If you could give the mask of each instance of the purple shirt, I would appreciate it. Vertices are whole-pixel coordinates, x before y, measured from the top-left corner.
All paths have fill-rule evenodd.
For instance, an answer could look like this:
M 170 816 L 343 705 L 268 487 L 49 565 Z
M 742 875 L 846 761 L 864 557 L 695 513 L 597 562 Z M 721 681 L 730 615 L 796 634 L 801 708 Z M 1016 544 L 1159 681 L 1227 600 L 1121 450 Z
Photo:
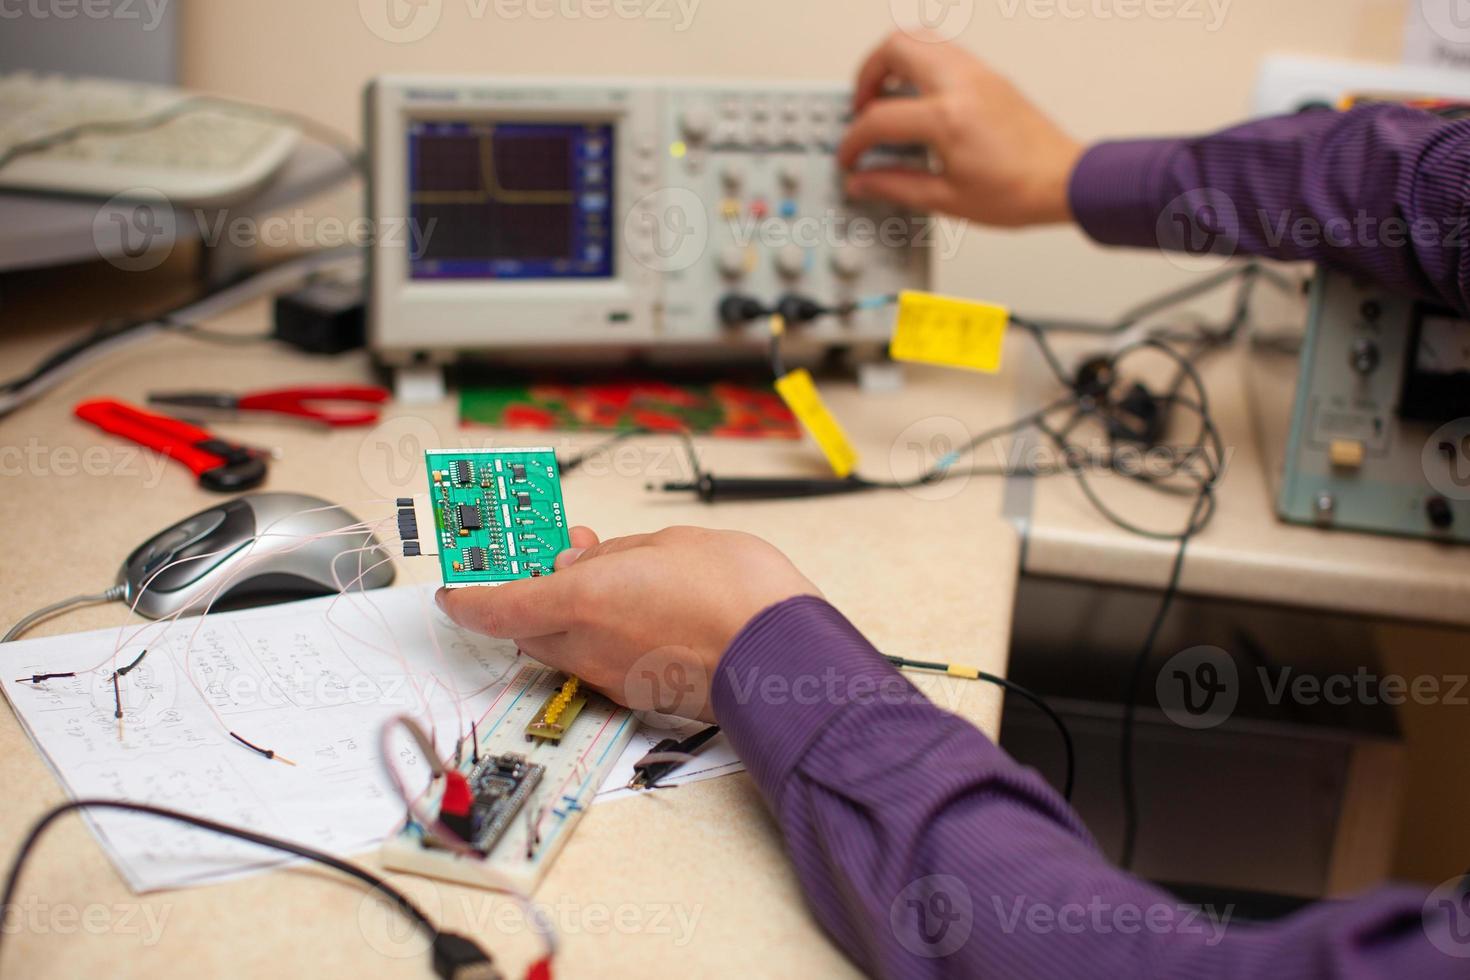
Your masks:
M 887 977 L 1075 977 L 1470 978 L 1470 899 L 1399 886 L 1381 888 L 1350 901 L 1325 902 L 1268 925 L 1231 922 L 1227 910 L 1195 915 L 1169 894 L 1109 865 L 1067 803 L 1034 772 L 1018 765 L 974 727 L 928 703 L 832 606 L 804 596 L 770 607 L 747 624 L 723 657 L 712 691 L 715 713 L 779 821 L 797 874 L 818 920 L 853 961 L 870 974 Z M 1081 228 L 1101 243 L 1326 262 L 1406 292 L 1470 310 L 1470 253 L 1465 234 L 1470 196 L 1470 121 L 1451 122 L 1408 108 L 1383 105 L 1260 120 L 1205 138 L 1106 143 L 1087 152 L 1072 178 L 1070 201 Z
M 969 723 L 930 704 L 835 608 L 814 597 L 796 597 L 762 611 L 743 628 L 722 659 L 712 689 L 714 713 L 776 816 L 798 877 L 818 920 L 848 957 L 871 976 L 913 978 L 1238 977 L 1381 977 L 1422 980 L 1470 976 L 1470 959 L 1451 956 L 1443 948 L 1470 956 L 1470 925 L 1458 918 L 1421 921 L 1428 892 L 1388 886 L 1351 901 L 1319 904 L 1274 924 L 1232 923 L 1227 909 L 1198 915 L 1167 893 L 1113 867 L 1099 852 L 1075 813 L 1037 773 L 1019 765 Z
M 1453 121 L 1402 106 L 1379 104 L 1341 112 L 1322 110 L 1258 120 L 1205 137 L 1102 143 L 1086 153 L 1072 177 L 1071 206 L 1081 228 L 1099 243 L 1325 262 L 1398 291 L 1439 301 L 1463 312 L 1470 311 L 1470 120 Z

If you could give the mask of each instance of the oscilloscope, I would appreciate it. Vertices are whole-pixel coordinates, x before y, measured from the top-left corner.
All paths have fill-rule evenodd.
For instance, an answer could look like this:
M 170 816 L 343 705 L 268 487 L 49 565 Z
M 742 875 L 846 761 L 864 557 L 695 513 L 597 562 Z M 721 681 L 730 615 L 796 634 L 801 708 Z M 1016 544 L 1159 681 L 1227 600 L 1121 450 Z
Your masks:
M 762 346 L 768 336 L 761 320 L 732 314 L 731 297 L 771 307 L 783 296 L 800 296 L 843 311 L 805 323 L 789 337 L 795 349 L 886 344 L 890 325 L 885 311 L 862 306 L 862 299 L 928 285 L 933 228 L 929 217 L 845 197 L 834 155 L 846 124 L 850 95 L 844 86 L 818 83 L 738 83 L 413 76 L 383 76 L 365 92 L 366 129 L 372 163 L 368 198 L 375 233 L 370 262 L 369 334 L 374 350 L 388 366 L 443 365 L 468 352 L 640 351 L 671 356 Z

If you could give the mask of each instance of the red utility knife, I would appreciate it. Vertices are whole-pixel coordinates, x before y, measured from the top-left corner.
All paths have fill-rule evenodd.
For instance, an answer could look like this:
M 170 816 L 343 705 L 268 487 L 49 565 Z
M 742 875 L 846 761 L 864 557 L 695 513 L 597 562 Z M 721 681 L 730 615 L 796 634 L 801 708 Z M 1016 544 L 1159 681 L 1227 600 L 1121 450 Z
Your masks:
M 184 464 L 195 474 L 201 487 L 215 492 L 236 492 L 254 488 L 265 480 L 267 465 L 256 450 L 222 439 L 202 428 L 167 416 L 150 413 L 127 403 L 110 399 L 96 399 L 79 403 L 74 410 L 75 415 L 105 431 L 158 451 Z

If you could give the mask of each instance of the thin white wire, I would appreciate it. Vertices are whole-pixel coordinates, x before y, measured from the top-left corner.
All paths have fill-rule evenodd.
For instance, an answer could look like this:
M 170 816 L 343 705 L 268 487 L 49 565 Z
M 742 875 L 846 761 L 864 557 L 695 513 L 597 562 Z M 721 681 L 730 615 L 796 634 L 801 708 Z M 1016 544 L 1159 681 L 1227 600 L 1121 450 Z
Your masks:
M 235 569 L 215 587 L 204 609 L 198 618 L 194 630 L 190 634 L 181 655 L 186 677 L 226 731 L 231 729 L 208 698 L 204 690 L 198 683 L 193 674 L 191 655 L 196 640 L 203 627 L 213 605 L 237 576 L 245 571 L 249 564 L 258 561 L 264 561 L 309 545 L 325 537 L 341 536 L 341 531 L 331 531 L 308 536 L 293 547 L 248 559 Z M 348 533 L 355 538 L 361 532 L 354 530 Z
M 429 714 L 429 703 L 417 678 L 419 673 L 410 667 L 391 625 L 381 611 L 364 590 L 360 590 L 353 600 L 364 601 L 376 616 L 382 629 L 393 643 L 393 650 L 389 650 L 353 633 L 331 617 L 336 606 L 348 593 L 352 586 L 366 574 L 361 570 L 362 553 L 368 551 L 383 550 L 386 546 L 378 545 L 343 552 L 333 557 L 330 568 L 334 584 L 338 586 L 338 591 L 326 608 L 324 617 L 329 627 L 363 645 L 388 655 L 397 662 L 404 672 L 418 697 L 425 715 Z M 359 575 L 350 583 L 343 585 L 336 564 L 342 557 L 354 553 L 359 554 Z M 392 559 L 390 554 L 384 561 Z M 380 562 L 371 567 L 377 568 Z
M 252 538 L 246 539 L 246 554 L 247 558 L 262 538 L 274 536 L 292 536 L 281 533 L 273 533 L 273 529 L 282 522 L 308 514 L 343 509 L 342 505 L 330 504 L 325 506 L 304 509 L 284 515 L 272 521 Z M 189 562 L 217 556 L 241 547 L 237 545 L 231 549 L 220 549 L 213 552 L 172 561 L 156 570 L 144 581 L 128 610 L 134 614 L 142 596 L 160 574 L 167 569 Z M 320 532 L 314 538 L 340 531 L 353 534 L 367 527 L 368 522 L 360 522 L 327 532 Z M 191 594 L 179 611 L 156 622 L 174 621 L 194 604 L 195 594 Z M 121 637 L 126 624 L 119 624 L 118 639 L 114 649 L 114 660 L 123 643 Z M 378 498 L 373 500 L 353 502 L 352 507 L 366 503 L 386 503 L 388 498 Z M 152 624 L 145 624 L 132 634 L 136 636 Z
M 272 552 L 268 555 L 250 556 L 257 542 L 267 537 L 303 537 L 280 532 L 263 531 L 247 541 L 246 556 L 239 567 L 231 571 L 219 585 L 226 586 L 234 581 L 240 573 L 262 560 L 279 554 L 292 552 L 324 537 L 340 535 L 344 536 L 370 533 L 367 521 L 359 524 L 306 536 L 294 546 Z M 155 642 L 159 642 L 175 622 L 193 609 L 202 594 L 219 592 L 216 586 L 201 585 L 197 590 L 188 594 L 180 609 L 155 621 L 140 625 L 124 639 L 127 623 L 119 624 L 113 652 L 103 663 L 110 662 L 114 665 L 122 648 L 135 642 L 137 638 L 149 630 L 162 627 L 163 631 Z M 239 550 L 239 545 L 170 561 L 148 576 L 129 606 L 129 612 L 134 614 L 143 595 L 157 577 L 166 570 L 189 562 L 203 560 Z M 200 615 L 208 615 L 208 604 Z M 88 670 L 94 671 L 100 668 L 100 664 Z M 218 594 L 211 594 L 211 604 Z
M 114 672 L 121 649 L 151 629 L 160 630 L 150 644 L 160 644 L 180 618 L 195 605 L 201 593 L 208 592 L 208 598 L 181 655 L 186 678 L 222 729 L 229 733 L 230 727 L 194 676 L 190 656 L 195 641 L 215 602 L 243 573 L 260 562 L 293 552 L 328 537 L 347 536 L 373 537 L 381 526 L 393 520 L 392 515 L 376 521 L 362 521 L 310 535 L 295 536 L 273 530 L 279 523 L 307 514 L 343 509 L 341 505 L 330 504 L 319 507 L 307 508 L 276 518 L 257 534 L 247 540 L 244 556 L 221 581 L 189 593 L 179 610 L 167 617 L 139 627 L 126 640 L 122 637 L 126 626 L 120 625 L 111 657 L 86 671 L 94 674 L 110 661 Z M 134 612 L 143 595 L 159 574 L 171 567 L 240 550 L 238 546 L 172 561 L 151 573 L 137 592 L 129 611 Z M 265 537 L 299 537 L 295 544 L 260 555 L 251 554 Z M 380 498 L 369 503 L 385 503 L 386 499 Z

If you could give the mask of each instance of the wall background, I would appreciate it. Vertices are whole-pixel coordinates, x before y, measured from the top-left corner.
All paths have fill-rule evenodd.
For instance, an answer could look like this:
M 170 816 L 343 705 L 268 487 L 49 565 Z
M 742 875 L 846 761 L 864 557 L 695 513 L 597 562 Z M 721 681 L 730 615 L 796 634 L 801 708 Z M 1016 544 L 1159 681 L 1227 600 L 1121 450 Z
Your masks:
M 1192 132 L 1226 125 L 1247 113 L 1258 59 L 1272 51 L 1397 61 L 1409 0 L 250 0 L 190 0 L 182 5 L 182 84 L 304 112 L 356 134 L 360 130 L 358 101 L 363 84 L 377 72 L 398 71 L 714 77 L 769 76 L 847 80 L 873 45 L 925 3 L 945 29 L 960 28 L 957 41 L 992 61 L 1079 138 Z M 1151 291 L 1189 276 L 1159 256 L 1104 252 L 1070 230 L 1001 232 L 970 229 L 958 254 L 939 268 L 937 287 L 955 294 L 991 298 L 1035 314 L 1104 315 L 1122 310 Z M 389 37 L 389 10 L 414 27 L 434 25 L 422 38 L 398 43 L 373 33 L 370 21 Z

